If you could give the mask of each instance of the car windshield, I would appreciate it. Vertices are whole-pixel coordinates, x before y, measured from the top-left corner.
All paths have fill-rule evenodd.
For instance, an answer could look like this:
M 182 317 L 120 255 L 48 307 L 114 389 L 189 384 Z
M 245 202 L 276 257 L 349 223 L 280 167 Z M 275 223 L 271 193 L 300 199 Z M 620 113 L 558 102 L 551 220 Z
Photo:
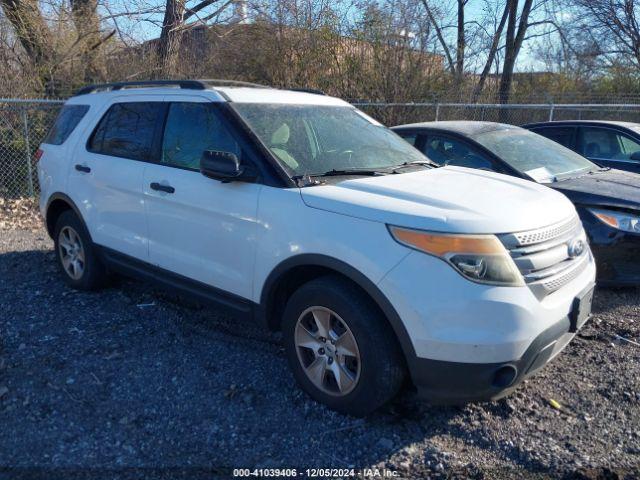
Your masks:
M 278 104 L 235 103 L 234 107 L 251 129 L 290 172 L 292 176 L 309 175 L 320 175 L 332 171 L 383 170 L 414 162 L 420 163 L 429 162 L 427 158 L 393 132 L 355 108 L 347 106 L 329 106 Z
M 515 127 L 484 132 L 473 136 L 473 139 L 495 154 L 512 167 L 521 172 L 526 174 L 539 183 L 549 183 L 579 174 L 599 170 L 598 166 L 571 150 L 547 138 L 524 129 Z

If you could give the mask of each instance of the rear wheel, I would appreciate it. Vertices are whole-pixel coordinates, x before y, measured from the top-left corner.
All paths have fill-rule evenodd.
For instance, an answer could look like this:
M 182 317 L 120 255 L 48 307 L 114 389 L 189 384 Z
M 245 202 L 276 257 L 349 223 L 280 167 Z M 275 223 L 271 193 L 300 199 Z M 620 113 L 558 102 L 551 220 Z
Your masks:
M 83 223 L 73 211 L 69 210 L 62 213 L 56 223 L 54 235 L 55 248 L 57 260 L 66 282 L 74 288 L 85 290 L 92 290 L 104 285 L 106 278 L 106 271 L 99 258 Z
M 402 383 L 404 376 L 402 356 L 395 337 L 386 319 L 368 296 L 350 282 L 338 276 L 326 276 L 309 282 L 298 289 L 288 301 L 283 320 L 283 331 L 288 360 L 298 383 L 311 397 L 337 411 L 358 416 L 364 415 L 383 405 L 396 394 Z

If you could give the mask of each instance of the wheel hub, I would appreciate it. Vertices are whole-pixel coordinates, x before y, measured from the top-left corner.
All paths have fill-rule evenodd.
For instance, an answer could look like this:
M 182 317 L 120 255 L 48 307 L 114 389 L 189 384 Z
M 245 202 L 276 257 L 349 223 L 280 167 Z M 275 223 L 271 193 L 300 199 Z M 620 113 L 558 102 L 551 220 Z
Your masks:
M 348 394 L 357 384 L 360 374 L 360 355 L 354 335 L 344 321 L 333 311 L 324 307 L 317 306 L 306 309 L 300 316 L 295 327 L 295 341 L 298 358 L 307 376 L 315 386 L 324 392 L 332 395 L 341 396 Z

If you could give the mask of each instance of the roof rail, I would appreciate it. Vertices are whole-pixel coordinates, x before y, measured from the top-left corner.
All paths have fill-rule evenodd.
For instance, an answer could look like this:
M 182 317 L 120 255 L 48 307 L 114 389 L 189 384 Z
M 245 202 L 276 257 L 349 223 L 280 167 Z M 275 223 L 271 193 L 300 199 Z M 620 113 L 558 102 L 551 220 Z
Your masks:
M 83 95 L 98 91 L 117 91 L 125 88 L 140 87 L 149 87 L 172 86 L 183 89 L 200 90 L 204 90 L 210 87 L 221 86 L 238 86 L 256 88 L 272 88 L 266 85 L 236 80 L 218 79 L 200 79 L 196 80 L 157 80 L 135 81 L 118 82 L 90 85 L 82 88 L 75 93 L 74 96 Z M 320 95 L 327 95 L 322 91 L 317 89 L 307 88 L 289 88 L 288 90 L 308 93 Z
M 119 82 L 100 84 L 91 85 L 84 87 L 76 92 L 74 96 L 82 95 L 102 90 L 107 91 L 114 91 L 131 87 L 175 86 L 183 89 L 202 90 L 207 88 L 207 85 L 201 81 L 195 80 L 150 80 L 146 81 L 139 81 Z
M 272 88 L 266 85 L 249 82 L 244 81 L 221 79 L 199 79 L 198 81 L 204 84 L 214 86 L 240 86 L 258 88 Z
M 172 86 L 184 89 L 199 90 L 203 90 L 213 86 L 240 86 L 258 88 L 270 88 L 264 85 L 242 81 L 221 79 L 199 79 L 197 80 L 156 80 L 134 81 L 118 82 L 90 85 L 82 88 L 75 93 L 75 96 L 91 93 L 97 91 L 116 91 L 124 88 L 141 87 L 149 87 Z

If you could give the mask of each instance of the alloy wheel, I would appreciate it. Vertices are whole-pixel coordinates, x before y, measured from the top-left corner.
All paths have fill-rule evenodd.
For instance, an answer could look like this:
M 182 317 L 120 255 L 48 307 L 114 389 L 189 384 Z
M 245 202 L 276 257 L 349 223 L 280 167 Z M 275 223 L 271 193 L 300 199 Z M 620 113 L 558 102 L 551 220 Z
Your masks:
M 303 311 L 296 323 L 294 340 L 298 359 L 305 373 L 313 385 L 325 393 L 336 396 L 344 396 L 351 392 L 357 384 L 360 377 L 361 365 L 360 353 L 354 335 L 342 318 L 330 309 L 319 306 L 313 306 Z
M 65 226 L 60 231 L 58 239 L 59 251 L 60 260 L 65 271 L 73 280 L 79 280 L 83 275 L 85 267 L 85 253 L 81 238 L 77 232 L 70 226 Z

